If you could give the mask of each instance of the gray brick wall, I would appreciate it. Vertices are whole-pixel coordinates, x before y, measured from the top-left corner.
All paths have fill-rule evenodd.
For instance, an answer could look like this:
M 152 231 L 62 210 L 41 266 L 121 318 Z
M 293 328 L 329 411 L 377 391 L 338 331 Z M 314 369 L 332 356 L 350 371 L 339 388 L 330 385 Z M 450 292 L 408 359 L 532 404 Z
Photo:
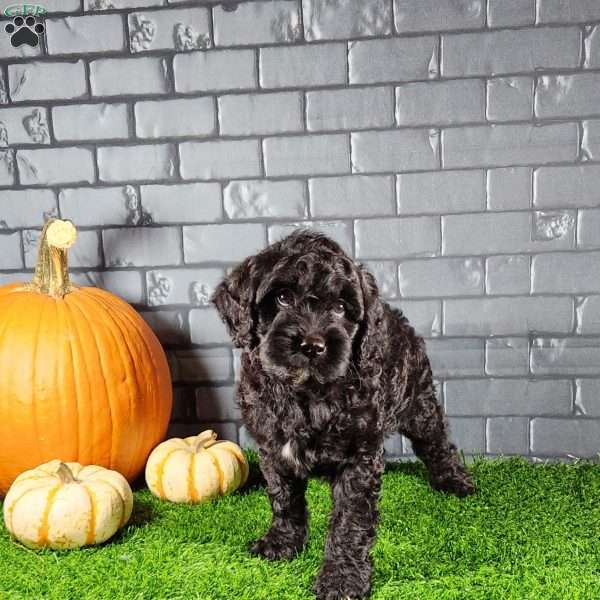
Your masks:
M 232 399 L 240 361 L 208 299 L 227 268 L 298 226 L 319 227 L 372 269 L 388 302 L 404 310 L 426 341 L 454 437 L 466 453 L 513 454 L 541 457 L 595 456 L 600 450 L 600 4 L 595 0 L 267 0 L 230 2 L 209 0 L 47 0 L 46 34 L 39 47 L 12 47 L 2 25 L 0 32 L 0 284 L 31 276 L 39 233 L 45 218 L 55 215 L 74 220 L 82 233 L 70 259 L 75 282 L 107 288 L 133 304 L 159 336 L 167 352 L 176 389 L 171 434 L 183 436 L 208 426 L 251 446 Z M 409 442 L 396 435 L 385 445 L 391 456 L 412 456 Z

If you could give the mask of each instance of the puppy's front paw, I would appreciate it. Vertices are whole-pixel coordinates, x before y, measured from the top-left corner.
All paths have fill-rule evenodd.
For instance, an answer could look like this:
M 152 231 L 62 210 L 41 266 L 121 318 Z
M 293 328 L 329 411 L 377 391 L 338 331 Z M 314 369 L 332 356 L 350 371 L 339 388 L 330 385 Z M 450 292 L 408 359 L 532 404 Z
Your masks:
M 323 566 L 313 586 L 313 590 L 318 600 L 360 600 L 368 597 L 370 589 L 371 564 L 365 563 L 363 567 L 357 567 L 354 563 L 352 567 L 347 567 L 326 562 Z
M 464 497 L 473 494 L 476 489 L 472 477 L 462 465 L 458 465 L 453 471 L 443 474 L 432 481 L 432 487 L 437 490 L 452 493 L 460 497 Z
M 256 556 L 261 556 L 269 560 L 292 559 L 302 550 L 304 543 L 303 539 L 291 539 L 283 534 L 271 530 L 261 538 L 251 543 L 249 547 L 249 552 Z

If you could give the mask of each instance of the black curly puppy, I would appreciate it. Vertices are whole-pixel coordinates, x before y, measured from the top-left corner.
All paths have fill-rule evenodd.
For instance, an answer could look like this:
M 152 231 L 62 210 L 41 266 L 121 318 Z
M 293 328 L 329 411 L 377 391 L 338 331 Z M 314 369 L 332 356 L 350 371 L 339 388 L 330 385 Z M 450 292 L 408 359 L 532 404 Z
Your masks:
M 431 370 L 423 342 L 402 314 L 380 300 L 373 276 L 350 259 L 335 242 L 318 233 L 300 230 L 242 262 L 217 288 L 212 299 L 237 346 L 243 349 L 241 379 L 237 399 L 247 428 L 256 441 L 273 513 L 270 530 L 250 547 L 252 552 L 270 559 L 292 558 L 306 543 L 308 514 L 304 495 L 309 475 L 322 475 L 331 480 L 334 503 L 323 565 L 313 588 L 318 599 L 363 598 L 369 594 L 372 565 L 369 552 L 375 538 L 380 480 L 384 465 L 383 435 L 398 431 L 411 439 L 416 455 L 425 462 L 433 488 L 465 496 L 475 489 L 450 440 L 445 416 L 436 399 Z

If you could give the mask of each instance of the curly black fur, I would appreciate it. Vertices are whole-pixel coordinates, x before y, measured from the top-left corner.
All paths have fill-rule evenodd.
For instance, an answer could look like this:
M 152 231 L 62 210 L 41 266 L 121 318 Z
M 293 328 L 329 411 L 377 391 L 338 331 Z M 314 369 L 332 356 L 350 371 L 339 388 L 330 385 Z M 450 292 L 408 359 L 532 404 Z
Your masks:
M 236 396 L 246 425 L 257 443 L 273 514 L 270 530 L 250 547 L 252 552 L 270 559 L 292 558 L 306 543 L 308 515 L 304 496 L 309 475 L 323 475 L 332 482 L 333 506 L 324 562 L 313 589 L 319 599 L 363 598 L 369 594 L 372 566 L 370 552 L 376 533 L 377 506 L 384 463 L 383 436 L 398 431 L 411 439 L 416 455 L 425 462 L 433 488 L 463 496 L 474 492 L 474 486 L 448 436 L 447 421 L 436 396 L 423 338 L 418 337 L 403 315 L 380 300 L 373 276 L 346 256 L 338 244 L 319 233 L 300 230 L 244 261 L 219 285 L 212 299 L 228 328 L 236 346 L 243 348 L 241 379 Z M 316 353 L 307 353 L 307 340 L 317 343 Z

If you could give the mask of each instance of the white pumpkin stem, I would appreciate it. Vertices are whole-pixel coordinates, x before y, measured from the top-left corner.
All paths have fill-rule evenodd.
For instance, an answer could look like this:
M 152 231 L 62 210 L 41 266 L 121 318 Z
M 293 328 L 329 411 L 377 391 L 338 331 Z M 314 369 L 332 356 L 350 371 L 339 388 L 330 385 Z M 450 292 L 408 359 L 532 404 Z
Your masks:
M 71 222 L 57 219 L 51 219 L 45 225 L 40 238 L 35 274 L 29 288 L 34 290 L 60 299 L 72 291 L 74 287 L 70 281 L 68 270 L 68 258 L 67 251 L 75 242 L 77 238 L 77 231 Z
M 70 468 L 64 462 L 60 462 L 59 466 L 57 468 L 55 473 L 60 479 L 63 484 L 72 483 L 76 481 Z
M 217 438 L 217 434 L 212 430 L 206 430 L 198 435 L 196 440 L 194 443 L 194 451 L 197 452 L 203 448 L 207 448 L 211 446 L 216 442 Z

